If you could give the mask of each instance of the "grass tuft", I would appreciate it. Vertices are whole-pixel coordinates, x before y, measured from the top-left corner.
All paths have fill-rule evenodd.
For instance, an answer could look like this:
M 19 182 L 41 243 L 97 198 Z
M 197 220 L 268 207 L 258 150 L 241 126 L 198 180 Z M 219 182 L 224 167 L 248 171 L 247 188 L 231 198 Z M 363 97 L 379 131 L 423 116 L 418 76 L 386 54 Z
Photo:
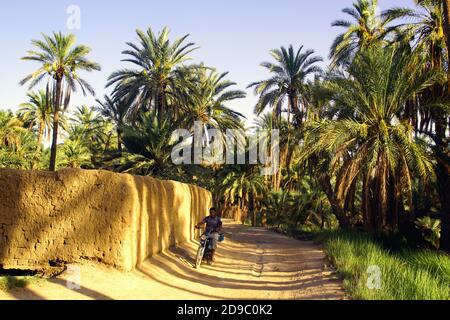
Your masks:
M 30 277 L 26 276 L 22 277 L 10 276 L 1 276 L 0 279 L 0 290 L 6 291 L 11 290 L 15 288 L 24 288 L 26 287 L 34 281 L 34 277 Z
M 387 249 L 382 243 L 365 234 L 343 231 L 334 231 L 320 234 L 317 239 L 324 245 L 324 249 L 344 280 L 344 287 L 354 299 L 373 300 L 450 300 L 450 257 L 444 254 L 435 251 L 405 249 L 392 251 Z M 368 271 L 370 266 L 377 266 L 381 272 L 381 289 L 370 289 L 367 283 L 371 275 Z

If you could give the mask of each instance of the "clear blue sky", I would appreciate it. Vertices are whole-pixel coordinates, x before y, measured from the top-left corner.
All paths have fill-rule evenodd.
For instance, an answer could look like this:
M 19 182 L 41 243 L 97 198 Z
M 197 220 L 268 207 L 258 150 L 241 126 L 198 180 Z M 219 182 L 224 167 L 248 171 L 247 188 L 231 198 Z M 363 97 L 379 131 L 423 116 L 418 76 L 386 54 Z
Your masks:
M 222 71 L 230 71 L 229 78 L 238 83 L 239 88 L 244 89 L 249 83 L 266 78 L 267 74 L 259 67 L 259 63 L 270 59 L 268 51 L 273 48 L 291 44 L 313 49 L 326 59 L 332 41 L 340 30 L 329 26 L 333 20 L 345 17 L 341 9 L 351 5 L 352 0 L 195 0 L 188 1 L 180 0 L 155 1 L 145 0 L 110 1 L 102 0 L 90 1 L 84 0 L 62 1 L 47 0 L 33 1 L 15 0 L 17 1 L 2 3 L 0 11 L 0 24 L 2 32 L 2 55 L 0 61 L 0 108 L 16 109 L 17 105 L 24 101 L 27 89 L 18 85 L 18 81 L 37 67 L 34 63 L 19 60 L 31 48 L 30 40 L 40 38 L 40 32 L 48 33 L 55 31 L 72 32 L 76 34 L 79 42 L 90 46 L 92 50 L 91 59 L 101 64 L 103 71 L 84 75 L 87 80 L 93 85 L 99 97 L 106 93 L 104 88 L 107 76 L 113 71 L 128 64 L 119 61 L 123 58 L 120 52 L 126 48 L 125 42 L 136 40 L 135 28 L 145 29 L 150 26 L 156 31 L 167 25 L 172 31 L 172 38 L 190 33 L 190 40 L 202 48 L 192 55 L 197 61 L 201 61 Z M 78 5 L 81 10 L 81 30 L 68 30 L 66 23 L 69 16 L 66 11 L 69 5 Z M 250 90 L 247 98 L 229 105 L 250 118 L 256 99 Z M 413 6 L 413 0 L 378 0 L 381 10 L 395 6 Z M 72 100 L 72 106 L 95 103 L 93 98 L 84 98 L 79 92 Z

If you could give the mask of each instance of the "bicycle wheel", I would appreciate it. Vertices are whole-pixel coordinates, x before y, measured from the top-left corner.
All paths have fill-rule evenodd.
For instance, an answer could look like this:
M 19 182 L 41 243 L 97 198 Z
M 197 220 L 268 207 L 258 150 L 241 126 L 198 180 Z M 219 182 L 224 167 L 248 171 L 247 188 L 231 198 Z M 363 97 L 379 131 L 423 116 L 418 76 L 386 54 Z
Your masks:
M 198 250 L 196 259 L 196 263 L 195 268 L 198 269 L 201 265 L 203 258 L 205 250 L 205 247 L 200 247 Z

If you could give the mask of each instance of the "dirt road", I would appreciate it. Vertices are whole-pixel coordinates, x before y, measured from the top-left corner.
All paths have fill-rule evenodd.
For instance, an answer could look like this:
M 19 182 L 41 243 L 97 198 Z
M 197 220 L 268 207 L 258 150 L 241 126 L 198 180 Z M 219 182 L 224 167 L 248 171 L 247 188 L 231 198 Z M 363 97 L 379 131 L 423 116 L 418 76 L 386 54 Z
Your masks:
M 250 228 L 229 222 L 224 226 L 229 238 L 217 250 L 217 262 L 212 266 L 204 266 L 198 270 L 193 268 L 194 257 L 197 248 L 196 243 L 188 243 L 152 258 L 148 260 L 132 273 L 122 273 L 106 266 L 88 262 L 74 266 L 81 271 L 78 283 L 71 283 L 77 288 L 73 290 L 67 287 L 69 274 L 65 273 L 55 279 L 31 285 L 24 289 L 17 289 L 7 292 L 0 291 L 0 299 L 163 299 L 187 300 L 200 299 L 343 299 L 344 295 L 340 282 L 331 271 L 325 269 L 324 255 L 318 246 L 310 242 L 302 242 L 259 228 Z

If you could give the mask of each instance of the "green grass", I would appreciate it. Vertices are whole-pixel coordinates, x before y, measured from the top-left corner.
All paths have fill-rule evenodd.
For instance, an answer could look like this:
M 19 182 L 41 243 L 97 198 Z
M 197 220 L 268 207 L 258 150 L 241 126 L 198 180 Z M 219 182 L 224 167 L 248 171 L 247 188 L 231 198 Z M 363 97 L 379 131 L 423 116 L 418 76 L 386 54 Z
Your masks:
M 339 231 L 321 233 L 317 239 L 324 245 L 324 249 L 339 273 L 344 278 L 344 286 L 353 299 L 374 300 L 450 300 L 450 257 L 434 251 L 406 249 L 404 248 L 394 251 L 386 249 L 386 246 L 368 235 L 358 233 Z M 381 272 L 381 289 L 369 289 L 367 282 L 370 276 L 367 269 L 371 266 L 378 266 Z
M 19 277 L 11 276 L 0 276 L 0 290 L 6 291 L 9 290 L 16 288 L 24 288 L 31 284 L 31 283 L 36 281 L 36 277 L 26 276 Z
M 0 275 L 0 291 L 7 291 L 16 288 L 25 288 L 32 284 L 40 283 L 51 277 L 49 273 L 48 277 L 44 274 L 38 274 L 32 271 L 12 270 L 7 271 L 9 272 L 2 271 Z

